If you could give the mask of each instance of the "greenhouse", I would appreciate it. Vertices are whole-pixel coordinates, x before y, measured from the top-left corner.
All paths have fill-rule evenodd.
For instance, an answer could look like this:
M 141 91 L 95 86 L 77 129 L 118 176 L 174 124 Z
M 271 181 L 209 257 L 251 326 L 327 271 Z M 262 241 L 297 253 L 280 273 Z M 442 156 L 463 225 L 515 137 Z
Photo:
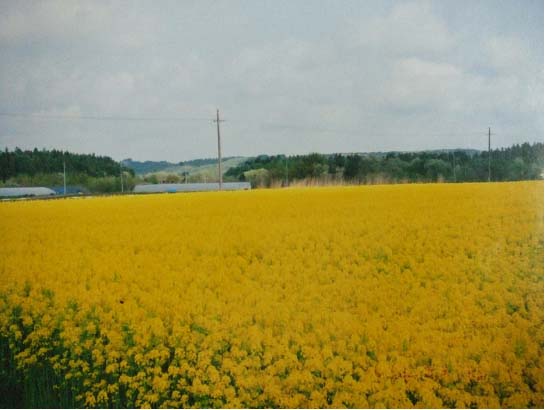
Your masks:
M 134 186 L 134 193 L 164 193 L 187 192 L 210 191 L 219 191 L 219 183 L 188 183 L 186 184 L 142 184 Z M 249 182 L 227 182 L 222 184 L 222 190 L 228 191 L 239 190 L 248 190 L 252 188 Z
M 45 187 L 13 187 L 11 188 L 0 188 L 0 197 L 19 197 L 42 196 L 46 196 L 55 195 L 55 191 Z

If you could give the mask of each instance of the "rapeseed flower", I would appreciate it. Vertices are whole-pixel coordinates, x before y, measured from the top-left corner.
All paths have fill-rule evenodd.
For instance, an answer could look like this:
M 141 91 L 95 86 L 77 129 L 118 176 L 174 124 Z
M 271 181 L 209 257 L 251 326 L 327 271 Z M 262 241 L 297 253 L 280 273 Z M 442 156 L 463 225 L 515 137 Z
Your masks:
M 0 203 L 0 233 L 5 240 L 0 248 L 0 338 L 21 377 L 38 377 L 38 369 L 50 369 L 36 383 L 55 386 L 56 395 L 74 398 L 73 406 L 108 407 L 543 407 L 543 182 L 379 186 L 134 196 L 71 200 Z

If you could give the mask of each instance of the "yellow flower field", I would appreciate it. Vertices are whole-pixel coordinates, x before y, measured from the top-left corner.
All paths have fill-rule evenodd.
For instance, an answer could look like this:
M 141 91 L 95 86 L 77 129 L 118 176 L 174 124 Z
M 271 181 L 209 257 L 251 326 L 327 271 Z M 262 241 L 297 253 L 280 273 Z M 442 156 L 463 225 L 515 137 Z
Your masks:
M 46 201 L 19 201 L 0 204 L 0 364 L 0 382 L 28 406 L 156 407 L 543 407 L 543 182 L 401 185 L 134 196 Z

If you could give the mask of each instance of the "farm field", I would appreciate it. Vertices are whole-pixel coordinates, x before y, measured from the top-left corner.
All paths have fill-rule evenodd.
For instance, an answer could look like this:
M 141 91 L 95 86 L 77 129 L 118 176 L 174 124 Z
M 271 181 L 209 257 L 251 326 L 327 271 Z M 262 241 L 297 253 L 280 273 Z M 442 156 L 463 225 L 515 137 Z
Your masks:
M 81 407 L 395 407 L 496 407 L 543 408 L 543 181 L 514 183 L 397 185 L 136 196 L 0 203 L 0 395 L 5 405 Z

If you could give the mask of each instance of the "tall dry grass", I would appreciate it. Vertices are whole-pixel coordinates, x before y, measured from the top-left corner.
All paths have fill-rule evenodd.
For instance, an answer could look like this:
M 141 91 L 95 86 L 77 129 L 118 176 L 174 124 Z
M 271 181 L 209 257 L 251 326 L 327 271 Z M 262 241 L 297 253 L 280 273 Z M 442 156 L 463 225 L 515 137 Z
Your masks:
M 450 182 L 440 175 L 436 180 L 426 179 L 411 180 L 407 178 L 395 178 L 385 174 L 378 173 L 376 174 L 370 174 L 362 178 L 345 179 L 340 176 L 324 175 L 325 176 L 307 178 L 292 180 L 287 185 L 285 179 L 271 179 L 259 181 L 252 185 L 252 189 L 274 188 L 293 187 L 314 187 L 337 186 L 372 185 L 402 184 L 421 183 L 445 183 Z

